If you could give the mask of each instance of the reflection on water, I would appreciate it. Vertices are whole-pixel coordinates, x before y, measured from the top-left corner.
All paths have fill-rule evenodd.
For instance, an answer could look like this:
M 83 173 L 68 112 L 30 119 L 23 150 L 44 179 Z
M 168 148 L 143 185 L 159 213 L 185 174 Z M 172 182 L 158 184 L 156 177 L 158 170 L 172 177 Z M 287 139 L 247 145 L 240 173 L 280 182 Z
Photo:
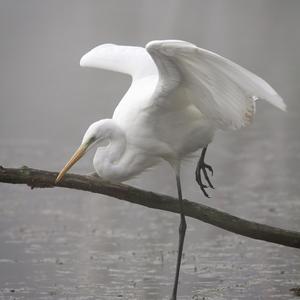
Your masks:
M 85 1 L 43 2 L 43 5 L 28 0 L 26 4 L 4 1 L 0 5 L 0 32 L 2 39 L 0 61 L 4 72 L 0 73 L 1 107 L 0 116 L 0 163 L 7 166 L 20 166 L 24 164 L 39 168 L 58 170 L 78 145 L 87 126 L 97 119 L 110 116 L 114 107 L 129 83 L 128 78 L 95 70 L 80 70 L 77 65 L 80 55 L 96 44 L 108 41 L 141 45 L 154 38 L 175 37 L 192 41 L 203 47 L 212 49 L 233 59 L 265 77 L 287 99 L 288 113 L 284 114 L 264 103 L 259 103 L 255 124 L 238 132 L 219 133 L 209 149 L 207 158 L 215 170 L 214 183 L 218 189 L 211 192 L 212 199 L 204 199 L 194 180 L 194 161 L 187 162 L 183 170 L 183 190 L 186 197 L 249 219 L 299 231 L 300 194 L 299 179 L 300 144 L 299 125 L 299 87 L 300 63 L 298 51 L 300 41 L 298 33 L 300 3 L 296 1 L 214 1 L 195 1 L 190 7 L 181 1 L 165 2 L 155 5 L 143 1 L 115 3 Z M 0 184 L 0 299 L 111 299 L 168 299 L 175 269 L 178 215 L 137 206 L 98 195 L 64 189 L 30 190 L 26 187 Z M 179 299 L 244 299 L 298 299 L 288 290 L 300 285 L 299 251 L 237 236 L 201 222 L 189 219 L 180 280 Z M 165 164 L 129 183 L 154 191 L 176 195 L 174 179 Z M 91 171 L 91 154 L 75 167 L 74 171 L 83 173 Z M 116 24 L 116 20 L 122 21 L 122 26 Z M 153 23 L 153 18 L 162 22 Z
M 178 218 L 172 214 L 157 211 L 125 203 L 96 195 L 63 190 L 43 191 L 31 191 L 27 189 L 3 185 L 0 209 L 1 274 L 0 279 L 1 291 L 3 295 L 14 295 L 28 299 L 36 298 L 43 299 L 94 299 L 98 297 L 102 299 L 168 299 L 175 267 Z M 189 219 L 189 226 L 182 267 L 180 293 L 183 299 L 222 299 L 292 299 L 289 289 L 299 285 L 300 271 L 299 254 L 297 250 L 246 239 Z M 287 223 L 287 214 L 278 217 L 277 213 L 287 212 L 292 208 L 300 208 L 292 201 L 282 207 L 266 201 L 260 205 L 245 204 L 253 219 L 263 211 L 269 224 L 271 219 Z M 232 206 L 228 202 L 227 210 Z

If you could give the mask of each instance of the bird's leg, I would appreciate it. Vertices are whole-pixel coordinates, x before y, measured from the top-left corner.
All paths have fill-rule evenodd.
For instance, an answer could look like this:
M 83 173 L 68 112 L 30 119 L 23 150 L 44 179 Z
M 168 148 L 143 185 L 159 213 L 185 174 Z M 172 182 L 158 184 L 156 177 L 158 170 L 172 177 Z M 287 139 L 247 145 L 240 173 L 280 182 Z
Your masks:
M 209 188 L 208 187 L 207 185 L 203 183 L 201 174 L 201 170 L 210 188 L 214 188 L 208 176 L 206 168 L 207 169 L 211 172 L 211 175 L 213 175 L 213 171 L 212 167 L 204 162 L 205 155 L 207 150 L 207 146 L 205 147 L 204 147 L 201 153 L 201 155 L 197 165 L 195 173 L 196 177 L 196 180 L 205 196 L 209 198 L 209 196 L 206 191 L 205 188 Z
M 176 300 L 177 296 L 177 291 L 179 275 L 181 262 L 183 247 L 186 229 L 186 227 L 187 227 L 184 213 L 182 195 L 180 178 L 179 171 L 176 175 L 176 179 L 177 185 L 179 204 L 180 212 L 180 216 L 179 237 L 179 241 L 178 248 L 177 261 L 175 277 L 173 288 L 173 290 L 171 300 Z

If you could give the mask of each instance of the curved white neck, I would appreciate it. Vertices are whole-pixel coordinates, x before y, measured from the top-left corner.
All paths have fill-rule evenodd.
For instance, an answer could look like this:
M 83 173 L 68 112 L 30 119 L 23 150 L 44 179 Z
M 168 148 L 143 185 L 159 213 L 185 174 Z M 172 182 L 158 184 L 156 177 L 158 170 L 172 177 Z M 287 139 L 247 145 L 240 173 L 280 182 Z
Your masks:
M 116 127 L 111 136 L 109 140 L 109 144 L 105 147 L 105 159 L 108 160 L 111 164 L 115 164 L 116 163 L 120 160 L 124 153 L 126 149 L 126 137 L 123 131 L 118 127 Z
M 100 176 L 104 179 L 110 180 L 114 180 L 114 177 L 119 177 L 118 170 L 118 166 L 126 150 L 127 143 L 126 136 L 122 129 L 115 123 L 111 128 L 111 132 L 108 138 L 109 142 L 107 146 L 102 147 L 98 147 L 98 148 L 93 161 L 94 167 L 99 176 Z

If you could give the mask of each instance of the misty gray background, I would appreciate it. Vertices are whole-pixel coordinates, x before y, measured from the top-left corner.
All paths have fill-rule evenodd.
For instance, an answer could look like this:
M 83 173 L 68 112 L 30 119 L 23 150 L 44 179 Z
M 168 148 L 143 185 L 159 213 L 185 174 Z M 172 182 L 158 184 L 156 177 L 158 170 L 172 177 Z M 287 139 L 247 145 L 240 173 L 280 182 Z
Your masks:
M 217 190 L 210 192 L 211 199 L 205 199 L 194 181 L 195 160 L 187 162 L 183 169 L 183 192 L 185 197 L 248 219 L 299 231 L 300 195 L 299 177 L 300 141 L 299 124 L 300 98 L 300 1 L 261 0 L 163 1 L 72 1 L 60 0 L 34 1 L 0 0 L 0 165 L 14 167 L 26 165 L 36 168 L 58 171 L 70 157 L 90 123 L 111 116 L 115 107 L 130 84 L 130 78 L 123 75 L 99 70 L 83 69 L 79 67 L 80 57 L 94 46 L 107 42 L 142 46 L 152 39 L 183 39 L 221 54 L 248 68 L 268 81 L 286 101 L 289 110 L 284 113 L 263 102 L 257 104 L 257 114 L 253 125 L 237 132 L 219 132 L 208 151 L 207 160 L 214 168 L 215 174 L 213 181 Z M 176 261 L 178 215 L 137 206 L 99 195 L 63 189 L 30 190 L 26 187 L 0 184 L 0 299 L 169 299 Z M 297 299 L 289 290 L 300 285 L 299 251 L 238 236 L 206 224 L 189 219 L 181 273 L 178 299 L 250 300 L 281 299 Z M 165 164 L 128 183 L 151 190 L 176 196 L 175 183 L 170 168 Z M 73 168 L 72 172 L 85 173 L 92 171 L 92 152 Z

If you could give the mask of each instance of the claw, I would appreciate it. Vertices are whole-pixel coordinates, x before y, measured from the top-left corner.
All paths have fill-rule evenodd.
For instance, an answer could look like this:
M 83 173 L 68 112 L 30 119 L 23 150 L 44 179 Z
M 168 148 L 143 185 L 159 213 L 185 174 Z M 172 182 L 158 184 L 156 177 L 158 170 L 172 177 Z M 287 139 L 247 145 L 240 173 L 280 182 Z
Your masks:
M 210 198 L 210 197 L 206 191 L 205 188 L 201 187 L 200 187 L 204 195 L 208 198 Z
M 213 175 L 213 168 L 209 165 L 204 162 L 204 159 L 207 147 L 204 147 L 201 156 L 197 165 L 197 167 L 195 173 L 196 180 L 200 187 L 200 188 L 205 196 L 208 198 L 210 198 L 210 197 L 206 191 L 205 189 L 209 187 L 213 189 L 214 189 L 214 187 L 207 173 L 207 168 L 210 172 L 212 177 Z M 208 185 L 204 184 L 202 180 L 202 175 L 203 175 Z M 204 174 L 201 174 L 201 170 L 202 172 Z

